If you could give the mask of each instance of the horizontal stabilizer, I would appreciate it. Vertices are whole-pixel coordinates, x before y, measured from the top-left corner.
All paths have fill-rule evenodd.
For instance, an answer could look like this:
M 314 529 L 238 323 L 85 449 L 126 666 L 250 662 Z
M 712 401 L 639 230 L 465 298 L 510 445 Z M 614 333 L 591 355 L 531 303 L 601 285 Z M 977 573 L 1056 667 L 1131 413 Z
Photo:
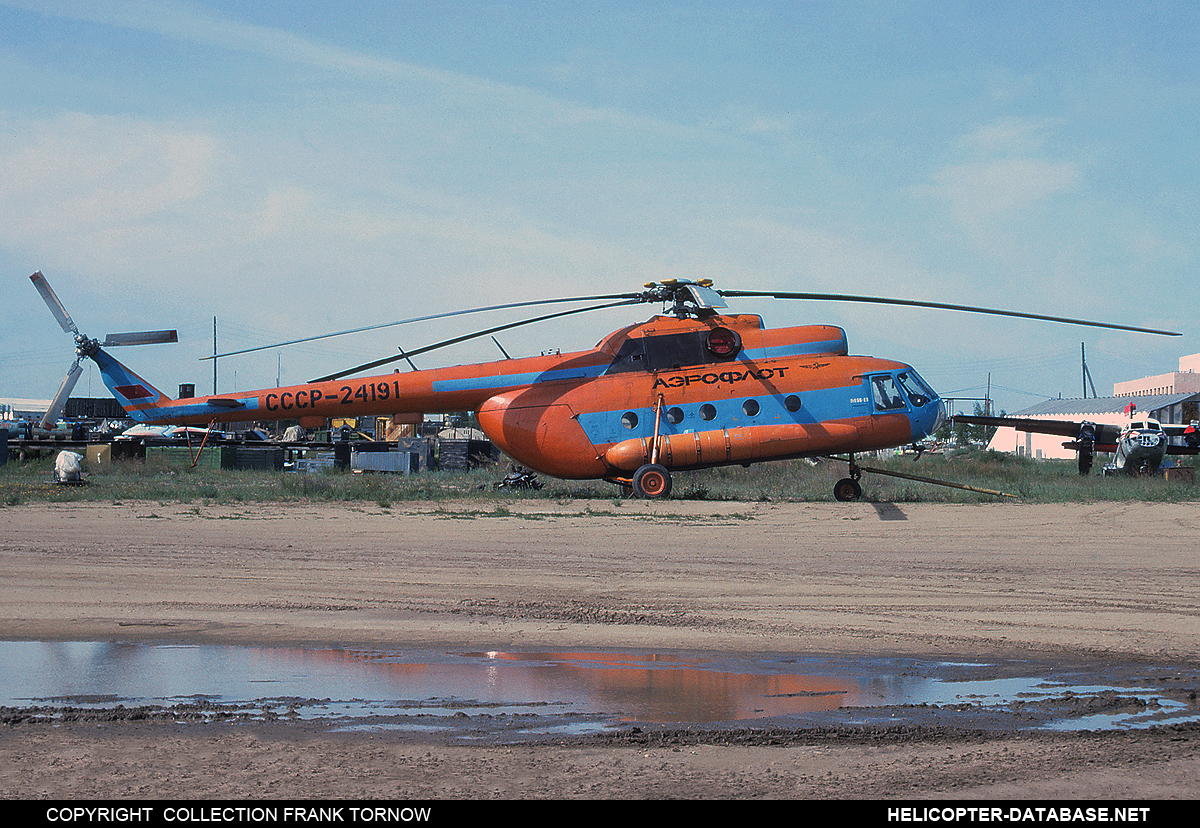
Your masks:
M 1063 447 L 1070 450 L 1081 451 L 1089 451 L 1099 453 L 1115 453 L 1118 446 L 1114 443 L 1106 443 L 1094 442 L 1089 444 L 1077 441 L 1068 441 L 1061 443 Z

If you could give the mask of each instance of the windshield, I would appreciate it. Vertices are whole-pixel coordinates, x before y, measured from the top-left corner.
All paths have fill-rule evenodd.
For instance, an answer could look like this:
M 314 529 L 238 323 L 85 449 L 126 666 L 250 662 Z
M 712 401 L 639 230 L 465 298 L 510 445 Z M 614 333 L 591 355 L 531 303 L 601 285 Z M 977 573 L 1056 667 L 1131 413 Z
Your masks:
M 897 378 L 907 394 L 909 399 L 913 406 L 920 407 L 929 402 L 933 396 L 932 391 L 911 371 L 898 373 Z
M 910 402 L 914 408 L 922 408 L 936 398 L 934 393 L 913 370 L 909 369 L 893 374 L 883 374 L 870 377 L 869 382 L 871 389 L 875 412 L 904 410 Z

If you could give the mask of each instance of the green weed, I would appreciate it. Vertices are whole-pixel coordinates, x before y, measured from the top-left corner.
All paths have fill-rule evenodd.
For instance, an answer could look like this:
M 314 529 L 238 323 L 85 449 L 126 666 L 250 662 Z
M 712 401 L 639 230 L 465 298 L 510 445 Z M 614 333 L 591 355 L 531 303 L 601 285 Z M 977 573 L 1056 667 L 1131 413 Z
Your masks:
M 0 469 L 0 504 L 11 507 L 29 503 L 74 501 L 186 503 L 237 505 L 278 502 L 362 502 L 386 509 L 408 502 L 480 501 L 480 509 L 446 509 L 446 518 L 505 517 L 542 518 L 494 504 L 499 499 L 508 502 L 548 500 L 563 503 L 584 500 L 607 501 L 616 516 L 625 500 L 613 485 L 602 481 L 561 481 L 546 477 L 543 490 L 495 490 L 492 485 L 503 476 L 504 465 L 467 472 L 431 472 L 412 475 L 356 474 L 332 471 L 307 474 L 172 467 L 164 464 L 120 463 L 90 469 L 88 486 L 59 486 L 52 483 L 52 460 L 10 463 Z M 1074 461 L 1036 461 L 976 450 L 921 457 L 856 458 L 864 466 L 1007 492 L 1026 502 L 1119 501 L 1179 502 L 1200 499 L 1195 484 L 1165 481 L 1161 476 L 1138 478 L 1124 476 L 1078 475 Z M 675 500 L 751 502 L 831 502 L 834 482 L 848 474 L 846 462 L 797 460 L 675 473 Z M 997 497 L 866 472 L 861 479 L 865 501 L 971 503 L 997 501 Z

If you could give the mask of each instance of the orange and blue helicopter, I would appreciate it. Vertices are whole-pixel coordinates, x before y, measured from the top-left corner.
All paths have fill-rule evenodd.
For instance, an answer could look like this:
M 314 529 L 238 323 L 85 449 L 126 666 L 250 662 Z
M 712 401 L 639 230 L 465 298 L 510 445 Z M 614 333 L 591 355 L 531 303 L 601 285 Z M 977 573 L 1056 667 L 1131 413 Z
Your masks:
M 213 424 L 218 422 L 296 420 L 306 427 L 320 427 L 330 418 L 474 411 L 482 430 L 504 453 L 531 469 L 563 479 L 605 479 L 647 499 L 669 496 L 673 472 L 784 459 L 848 455 L 849 475 L 835 484 L 834 497 L 847 502 L 861 497 L 861 472 L 854 454 L 912 444 L 933 434 L 945 420 L 944 402 L 910 365 L 895 360 L 850 355 L 844 329 L 821 324 L 769 330 L 758 315 L 722 313 L 726 297 L 762 297 L 866 302 L 984 313 L 1166 335 L 1174 332 L 1026 313 L 903 299 L 812 293 L 716 290 L 708 280 L 648 283 L 642 292 L 521 302 L 403 320 L 371 328 L 499 309 L 568 302 L 602 302 L 471 333 L 294 386 L 173 400 L 106 352 L 107 346 L 175 341 L 173 330 L 110 335 L 103 343 L 82 335 L 40 272 L 30 277 L 64 330 L 75 336 L 77 358 L 46 416 L 56 421 L 87 357 L 97 363 L 106 386 L 137 423 Z M 666 312 L 608 334 L 591 350 L 372 376 L 353 375 L 455 343 L 529 323 L 597 309 L 642 303 L 662 303 Z M 281 344 L 290 344 L 365 330 L 361 328 Z

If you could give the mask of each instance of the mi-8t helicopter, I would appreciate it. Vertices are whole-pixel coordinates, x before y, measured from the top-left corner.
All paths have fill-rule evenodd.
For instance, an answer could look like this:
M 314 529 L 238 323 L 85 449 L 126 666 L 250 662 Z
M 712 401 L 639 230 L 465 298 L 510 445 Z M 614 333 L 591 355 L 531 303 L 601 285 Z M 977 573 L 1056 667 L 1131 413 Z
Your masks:
M 944 403 L 910 365 L 894 360 L 849 355 L 845 330 L 824 324 L 768 330 L 758 315 L 722 313 L 726 297 L 837 300 L 959 310 L 1168 335 L 1172 332 L 1017 312 L 927 302 L 847 295 L 714 289 L 710 281 L 669 280 L 645 285 L 643 292 L 522 302 L 426 317 L 421 320 L 503 308 L 582 301 L 603 302 L 472 333 L 294 386 L 173 400 L 108 354 L 106 346 L 171 340 L 172 332 L 114 335 L 103 343 L 80 334 L 40 272 L 31 277 L 64 330 L 75 335 L 77 359 L 46 417 L 57 420 L 85 357 L 95 361 L 108 388 L 133 419 L 142 423 L 204 424 L 233 421 L 295 420 L 312 428 L 330 419 L 377 414 L 417 414 L 472 410 L 484 432 L 499 448 L 521 464 L 561 479 L 605 479 L 649 499 L 669 496 L 675 471 L 784 459 L 849 454 L 849 476 L 835 484 L 836 499 L 857 500 L 862 492 L 853 454 L 911 444 L 933 434 L 945 419 Z M 362 377 L 351 375 L 448 345 L 520 325 L 595 309 L 641 303 L 662 303 L 668 312 L 609 333 L 591 350 Z

